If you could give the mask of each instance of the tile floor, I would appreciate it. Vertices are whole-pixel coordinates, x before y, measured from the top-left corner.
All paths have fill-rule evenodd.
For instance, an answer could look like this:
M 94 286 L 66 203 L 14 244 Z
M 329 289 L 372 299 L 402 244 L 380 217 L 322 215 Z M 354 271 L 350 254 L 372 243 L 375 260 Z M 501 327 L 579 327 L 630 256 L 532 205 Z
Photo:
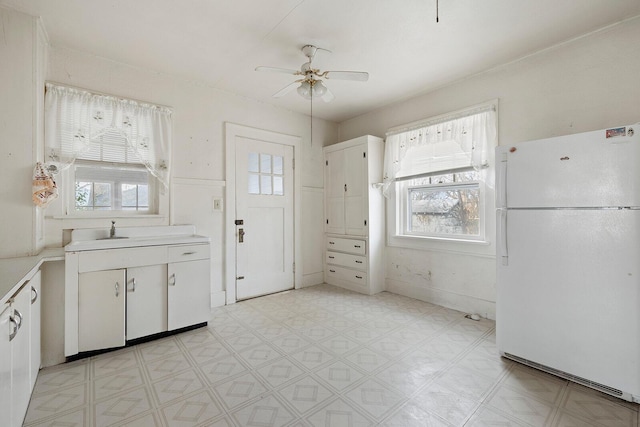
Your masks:
M 208 327 L 99 356 L 41 370 L 26 418 L 25 426 L 279 426 L 544 426 L 638 426 L 639 407 L 497 357 L 494 322 L 468 320 L 462 313 L 386 292 L 373 296 L 364 296 L 327 285 L 318 286 L 264 297 L 216 309 Z

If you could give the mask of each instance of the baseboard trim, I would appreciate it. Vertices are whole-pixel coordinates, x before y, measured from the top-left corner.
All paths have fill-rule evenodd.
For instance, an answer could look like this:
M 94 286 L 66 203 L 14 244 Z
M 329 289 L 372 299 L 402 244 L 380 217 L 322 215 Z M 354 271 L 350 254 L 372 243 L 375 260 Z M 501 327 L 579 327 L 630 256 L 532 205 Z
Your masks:
M 494 301 L 487 301 L 471 296 L 459 294 L 438 289 L 421 287 L 405 282 L 394 280 L 387 278 L 385 283 L 385 287 L 388 292 L 405 296 L 456 310 L 467 313 L 474 313 L 491 320 L 495 320 L 495 314 L 496 310 Z

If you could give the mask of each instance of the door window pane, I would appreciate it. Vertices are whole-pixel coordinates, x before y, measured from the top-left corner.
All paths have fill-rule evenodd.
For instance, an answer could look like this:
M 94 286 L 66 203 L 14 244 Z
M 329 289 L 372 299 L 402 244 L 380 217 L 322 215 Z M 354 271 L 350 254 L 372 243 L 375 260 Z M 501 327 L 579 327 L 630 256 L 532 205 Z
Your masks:
M 248 179 L 248 190 L 249 194 L 260 194 L 260 186 L 259 177 L 261 177 L 257 174 L 249 174 Z
M 284 195 L 283 181 L 283 177 L 278 176 L 274 176 L 273 179 L 273 194 L 276 195 Z
M 259 172 L 259 157 L 258 153 L 250 152 L 248 155 L 248 171 L 251 172 Z
M 284 156 L 275 156 L 265 153 L 249 153 L 248 162 L 248 186 L 249 194 L 262 195 L 275 195 L 280 196 L 284 195 Z
M 271 155 L 261 153 L 260 156 L 260 172 L 263 173 L 268 173 L 270 174 L 272 170 L 271 165 Z
M 267 195 L 268 195 L 272 194 L 271 175 L 261 175 L 261 181 L 260 186 L 261 184 L 260 194 Z
M 273 156 L 273 174 L 278 175 L 283 175 L 283 157 L 281 156 Z

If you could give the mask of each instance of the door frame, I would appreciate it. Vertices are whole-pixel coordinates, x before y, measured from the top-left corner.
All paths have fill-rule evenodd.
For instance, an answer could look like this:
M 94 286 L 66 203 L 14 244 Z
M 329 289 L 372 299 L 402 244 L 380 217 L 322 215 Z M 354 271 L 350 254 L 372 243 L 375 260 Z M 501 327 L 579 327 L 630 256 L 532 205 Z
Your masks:
M 236 303 L 236 227 L 235 223 L 236 215 L 236 167 L 235 163 L 236 151 L 235 146 L 238 137 L 253 139 L 291 146 L 293 147 L 293 156 L 294 166 L 300 153 L 301 137 L 242 125 L 229 122 L 225 122 L 225 167 L 226 171 L 225 200 L 226 209 L 224 221 L 225 229 L 224 235 L 225 275 L 226 304 Z M 302 283 L 302 257 L 300 240 L 301 236 L 301 176 L 299 167 L 294 167 L 293 173 L 294 179 L 293 211 L 294 221 L 293 239 L 294 249 L 294 262 L 296 267 L 294 271 L 294 289 L 298 289 Z

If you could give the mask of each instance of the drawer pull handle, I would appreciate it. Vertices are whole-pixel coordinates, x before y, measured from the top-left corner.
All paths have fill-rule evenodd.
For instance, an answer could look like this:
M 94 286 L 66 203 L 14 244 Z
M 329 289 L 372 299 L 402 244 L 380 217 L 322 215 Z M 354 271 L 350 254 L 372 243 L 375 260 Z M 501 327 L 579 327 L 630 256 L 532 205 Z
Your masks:
M 336 257 L 332 256 L 327 257 L 330 259 L 334 259 Z
M 39 295 L 37 289 L 35 289 L 32 285 L 31 290 L 34 295 L 32 299 L 31 300 L 31 304 L 34 304 L 37 300 Z
M 362 279 L 364 277 L 356 275 L 355 277 L 358 279 Z
M 176 278 L 175 273 L 174 273 L 170 276 L 168 285 L 169 284 L 171 286 L 176 286 Z
M 330 269 L 329 271 L 333 273 L 334 273 L 337 271 Z
M 359 264 L 362 264 L 363 262 L 359 260 L 354 261 Z
M 330 246 L 331 245 L 334 245 L 336 243 L 332 241 L 329 241 Z
M 115 296 L 116 298 L 119 297 L 119 284 L 117 281 L 115 284 Z
M 132 288 L 131 292 L 135 292 L 136 291 L 136 287 L 137 283 L 135 278 L 132 278 Z
M 361 248 L 361 246 L 359 245 L 354 245 L 355 248 Z
M 196 252 L 195 251 L 191 251 L 189 252 L 185 252 L 182 254 L 183 256 L 196 254 Z

